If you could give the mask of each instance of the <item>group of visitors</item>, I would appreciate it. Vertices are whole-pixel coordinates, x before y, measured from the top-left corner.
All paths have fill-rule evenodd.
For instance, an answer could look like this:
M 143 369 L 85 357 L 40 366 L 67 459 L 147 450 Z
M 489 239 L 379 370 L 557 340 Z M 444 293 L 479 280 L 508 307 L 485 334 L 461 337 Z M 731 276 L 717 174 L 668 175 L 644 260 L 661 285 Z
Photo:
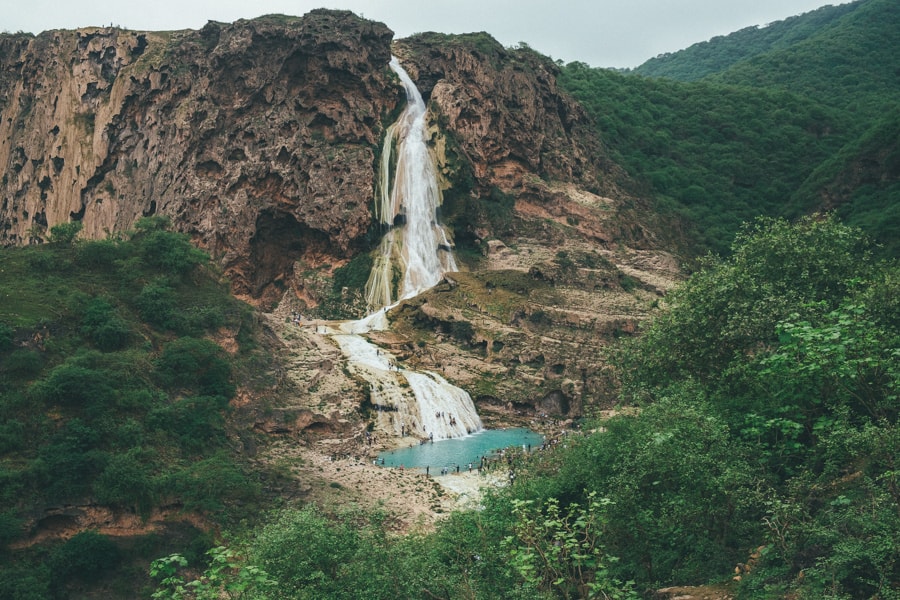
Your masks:
M 456 425 L 456 420 L 451 413 L 447 413 L 446 415 L 449 419 L 449 425 L 454 426 Z M 438 411 L 434 414 L 436 418 L 443 419 L 445 416 L 445 413 L 442 411 Z

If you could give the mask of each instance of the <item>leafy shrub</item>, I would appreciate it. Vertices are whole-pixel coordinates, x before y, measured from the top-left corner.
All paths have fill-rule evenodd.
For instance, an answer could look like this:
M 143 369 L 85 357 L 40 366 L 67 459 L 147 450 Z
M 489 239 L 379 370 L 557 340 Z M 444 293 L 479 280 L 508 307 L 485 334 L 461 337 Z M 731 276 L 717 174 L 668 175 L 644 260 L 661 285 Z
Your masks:
M 4 467 L 0 467 L 0 505 L 7 506 L 14 506 L 22 501 L 24 492 L 32 474 Z
M 71 245 L 83 228 L 83 224 L 79 221 L 75 221 L 56 225 L 50 228 L 49 242 L 62 245 Z
M 192 390 L 204 396 L 220 396 L 231 398 L 236 390 L 230 381 L 231 371 L 229 363 L 222 356 L 223 352 L 221 348 L 209 340 L 187 337 L 182 337 L 171 342 L 165 347 L 156 362 L 157 374 L 164 386 Z
M 109 351 L 121 349 L 128 343 L 130 336 L 130 329 L 128 325 L 122 318 L 118 316 L 113 307 L 107 299 L 98 297 L 91 300 L 83 311 L 82 318 L 82 332 L 89 337 L 98 348 L 105 351 Z
M 603 541 L 609 554 L 619 557 L 620 562 L 608 565 L 610 573 L 623 581 L 704 581 L 730 569 L 744 555 L 746 540 L 763 535 L 758 524 L 762 510 L 758 491 L 760 471 L 748 458 L 748 449 L 731 437 L 728 427 L 696 388 L 687 385 L 662 398 L 636 416 L 620 416 L 605 422 L 606 432 L 586 437 L 561 456 L 561 465 L 548 494 L 567 504 L 571 502 L 585 503 L 585 489 L 607 498 Z
M 301 598 L 305 588 L 313 588 L 324 596 L 335 591 L 335 586 L 339 584 L 345 565 L 351 563 L 359 548 L 359 528 L 339 524 L 332 524 L 312 506 L 303 510 L 285 512 L 261 533 L 257 549 L 259 562 L 263 568 L 277 579 L 284 590 L 285 597 L 295 593 Z
M 624 583 L 610 578 L 606 566 L 618 559 L 606 555 L 603 540 L 605 524 L 605 505 L 609 504 L 608 499 L 599 499 L 594 492 L 587 494 L 585 505 L 571 504 L 565 512 L 560 508 L 558 500 L 552 498 L 545 501 L 541 507 L 530 500 L 513 500 L 512 512 L 516 519 L 514 534 L 506 537 L 502 544 L 509 554 L 510 564 L 525 583 L 526 589 L 537 590 L 546 594 L 561 594 L 565 598 L 589 598 L 594 597 L 639 600 L 640 596 L 633 588 L 633 582 Z
M 467 343 L 471 341 L 475 334 L 475 331 L 471 323 L 467 321 L 452 321 L 450 328 L 450 335 L 462 342 Z
M 2 371 L 19 377 L 26 378 L 32 377 L 40 373 L 43 366 L 43 359 L 42 355 L 39 351 L 31 349 L 21 349 L 13 352 L 5 359 L 0 369 Z
M 256 500 L 260 492 L 259 485 L 248 478 L 225 452 L 220 452 L 207 459 L 192 463 L 171 474 L 166 483 L 166 488 L 182 499 L 186 511 L 216 512 L 224 510 L 226 506 L 238 504 L 245 505 Z
M 153 230 L 137 238 L 141 255 L 145 263 L 175 274 L 182 274 L 207 261 L 208 255 L 192 245 L 187 235 L 163 230 Z
M 333 276 L 333 289 L 340 293 L 341 289 L 346 287 L 352 289 L 363 289 L 365 286 L 371 272 L 374 260 L 370 253 L 362 253 L 356 256 L 343 266 L 335 269 Z
M 572 482 L 592 481 L 614 491 L 615 504 L 641 508 L 611 519 L 611 535 L 623 526 L 640 540 L 621 553 L 623 565 L 642 560 L 631 552 L 647 544 L 646 556 L 653 558 L 654 577 L 712 577 L 709 566 L 724 572 L 723 557 L 741 561 L 738 550 L 765 541 L 758 568 L 741 583 L 747 597 L 848 598 L 894 597 L 900 558 L 895 541 L 900 536 L 896 460 L 900 450 L 897 399 L 900 377 L 896 358 L 900 327 L 897 318 L 897 263 L 875 263 L 860 232 L 829 219 L 804 219 L 795 225 L 765 219 L 741 234 L 730 259 L 710 263 L 669 297 L 669 309 L 629 348 L 622 372 L 628 397 L 652 404 L 630 422 L 613 418 L 601 440 L 616 445 L 604 451 L 592 442 L 582 458 L 566 461 L 557 484 L 570 478 L 569 465 L 580 465 L 581 472 Z M 628 476 L 603 484 L 609 474 L 628 464 Z M 663 418 L 667 409 L 693 396 L 698 400 Z M 604 466 L 603 473 L 590 474 L 589 460 Z M 691 542 L 691 548 L 680 547 L 672 538 Z
M 528 316 L 529 322 L 538 325 L 548 325 L 552 324 L 552 320 L 549 314 L 541 309 L 537 309 Z
M 221 307 L 215 306 L 196 306 L 183 311 L 186 331 L 193 334 L 200 334 L 206 331 L 214 330 L 225 325 L 226 321 L 225 315 Z
M 78 244 L 76 253 L 78 260 L 81 265 L 104 270 L 112 268 L 121 257 L 122 253 L 120 242 L 114 239 L 104 239 L 100 240 L 85 241 Z
M 4 597 L 10 600 L 46 600 L 51 597 L 50 586 L 51 574 L 47 565 L 25 566 L 11 565 L 0 565 L 0 587 L 3 591 Z
M 194 453 L 219 446 L 224 440 L 224 425 L 223 410 L 227 407 L 228 399 L 222 396 L 200 396 L 183 398 L 169 405 L 156 408 L 149 413 L 147 423 L 149 428 L 165 432 L 174 437 L 185 451 Z
M 3 323 L 0 323 L 0 351 L 6 350 L 12 346 L 14 331 L 11 327 Z
M 127 453 L 111 456 L 104 469 L 93 483 L 93 493 L 98 502 L 105 505 L 123 507 L 134 507 L 143 515 L 148 515 L 155 496 L 155 488 L 152 476 L 151 466 L 153 461 L 151 453 L 142 451 L 138 449 L 133 449 Z
M 22 527 L 23 523 L 22 519 L 17 516 L 14 511 L 8 510 L 0 512 L 0 554 L 6 545 L 19 537 L 22 533 Z
M 46 377 L 32 385 L 31 392 L 39 399 L 49 403 L 73 408 L 100 407 L 111 404 L 115 396 L 114 389 L 108 384 L 111 380 L 110 373 L 67 362 L 54 368 Z
M 159 278 L 146 284 L 142 289 L 135 300 L 135 304 L 142 318 L 155 326 L 165 329 L 174 329 L 177 324 L 176 299 L 175 291 L 166 278 Z
M 619 279 L 619 283 L 623 290 L 627 292 L 633 292 L 639 285 L 639 280 L 631 276 L 626 274 L 622 274 Z
M 19 449 L 24 446 L 26 429 L 23 422 L 17 419 L 10 419 L 0 423 L 0 455 Z
M 62 545 L 54 548 L 49 557 L 48 564 L 55 583 L 59 584 L 75 578 L 87 581 L 95 580 L 106 572 L 112 571 L 117 565 L 121 558 L 121 554 L 118 548 L 108 537 L 93 531 L 85 531 L 75 535 Z
M 712 261 L 669 296 L 668 301 L 671 308 L 653 323 L 637 343 L 641 350 L 621 373 L 629 379 L 634 375 L 645 387 L 653 381 L 662 384 L 687 377 L 703 380 L 729 372 L 728 366 L 778 339 L 776 328 L 779 322 L 791 314 L 806 315 L 835 307 L 852 282 L 870 274 L 873 264 L 861 232 L 847 227 L 830 218 L 807 218 L 794 225 L 783 220 L 761 219 L 746 227 L 733 246 L 733 255 L 725 261 Z
M 102 433 L 78 418 L 70 420 L 39 449 L 38 460 L 33 464 L 34 473 L 41 484 L 45 497 L 52 501 L 69 501 L 76 500 L 88 495 L 92 481 L 103 469 L 108 459 L 108 454 L 101 449 Z

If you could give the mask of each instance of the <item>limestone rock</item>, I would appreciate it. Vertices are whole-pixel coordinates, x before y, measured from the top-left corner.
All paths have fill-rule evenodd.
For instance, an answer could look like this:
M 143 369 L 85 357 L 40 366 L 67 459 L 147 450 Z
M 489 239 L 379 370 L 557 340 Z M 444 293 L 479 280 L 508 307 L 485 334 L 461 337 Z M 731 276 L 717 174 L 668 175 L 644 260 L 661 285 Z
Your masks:
M 384 129 L 383 118 L 403 100 L 388 71 L 392 33 L 387 27 L 343 11 L 316 10 L 299 19 L 273 16 L 228 24 L 210 23 L 201 30 L 156 33 L 97 28 L 0 37 L 0 171 L 0 244 L 26 244 L 58 223 L 81 220 L 87 237 L 98 238 L 130 228 L 141 215 L 164 214 L 223 264 L 238 294 L 271 302 L 278 296 L 275 280 L 290 274 L 295 260 L 305 257 L 315 264 L 317 256 L 350 257 L 370 225 L 369 203 L 374 189 L 373 160 Z

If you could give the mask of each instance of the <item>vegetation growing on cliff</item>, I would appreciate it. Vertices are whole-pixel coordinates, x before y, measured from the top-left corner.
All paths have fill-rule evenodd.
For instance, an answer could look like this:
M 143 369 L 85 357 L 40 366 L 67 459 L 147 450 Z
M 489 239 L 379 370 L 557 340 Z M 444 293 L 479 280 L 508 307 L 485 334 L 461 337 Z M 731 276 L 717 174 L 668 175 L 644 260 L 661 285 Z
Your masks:
M 216 523 L 246 513 L 260 497 L 259 480 L 235 461 L 226 438 L 225 420 L 238 372 L 245 383 L 251 382 L 240 365 L 251 357 L 249 309 L 231 297 L 202 252 L 192 246 L 187 236 L 169 231 L 161 217 L 140 220 L 128 239 L 78 240 L 79 223 L 52 227 L 50 243 L 41 246 L 0 250 L 0 468 L 0 538 L 5 556 L 0 572 L 0 587 L 6 597 L 66 597 L 67 589 L 81 581 L 101 579 L 133 556 L 166 548 L 158 539 L 147 538 L 144 549 L 128 550 L 92 530 L 64 542 L 35 543 L 55 528 L 78 530 L 74 515 L 80 510 L 134 512 L 145 520 L 162 509 L 195 514 Z M 243 350 L 231 357 L 209 338 L 226 332 L 243 343 Z M 7 544 L 23 545 L 26 550 L 8 551 Z

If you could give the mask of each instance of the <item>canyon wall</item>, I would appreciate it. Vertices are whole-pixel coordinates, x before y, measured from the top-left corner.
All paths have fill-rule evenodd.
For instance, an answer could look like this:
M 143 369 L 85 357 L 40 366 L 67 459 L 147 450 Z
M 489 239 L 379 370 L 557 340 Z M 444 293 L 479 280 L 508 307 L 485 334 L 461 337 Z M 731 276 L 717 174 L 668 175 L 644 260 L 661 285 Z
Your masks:
M 394 34 L 384 25 L 341 11 L 315 10 L 301 18 L 272 16 L 228 24 L 211 22 L 199 31 L 145 32 L 100 28 L 0 36 L 0 244 L 40 243 L 55 224 L 81 220 L 85 237 L 98 238 L 127 231 L 140 216 L 164 215 L 221 263 L 237 295 L 263 306 L 273 306 L 288 287 L 301 294 L 319 275 L 306 280 L 302 273 L 327 272 L 373 245 L 372 201 L 375 191 L 376 163 L 385 130 L 405 102 L 401 87 L 388 67 Z M 564 182 L 596 195 L 619 197 L 620 172 L 605 155 L 581 108 L 556 88 L 555 63 L 527 49 L 505 49 L 488 35 L 452 36 L 425 34 L 394 43 L 394 48 L 421 89 L 432 110 L 434 137 L 448 189 L 463 187 L 457 195 L 488 198 L 497 191 L 560 217 L 560 205 L 574 205 L 552 182 Z M 647 237 L 641 228 L 594 228 L 593 237 L 602 242 Z M 491 238 L 490 223 L 478 223 L 477 238 Z
M 314 11 L 303 18 L 268 17 L 231 24 L 210 23 L 200 31 L 144 33 L 109 28 L 46 32 L 38 36 L 2 36 L 0 50 L 2 97 L 0 101 L 0 242 L 7 244 L 29 243 L 56 224 L 80 219 L 87 237 L 96 238 L 128 229 L 141 215 L 164 214 L 223 264 L 239 294 L 258 299 L 305 254 L 345 257 L 353 253 L 370 225 L 374 159 L 387 118 L 403 99 L 388 70 L 392 32 L 384 25 L 361 19 L 348 12 Z

